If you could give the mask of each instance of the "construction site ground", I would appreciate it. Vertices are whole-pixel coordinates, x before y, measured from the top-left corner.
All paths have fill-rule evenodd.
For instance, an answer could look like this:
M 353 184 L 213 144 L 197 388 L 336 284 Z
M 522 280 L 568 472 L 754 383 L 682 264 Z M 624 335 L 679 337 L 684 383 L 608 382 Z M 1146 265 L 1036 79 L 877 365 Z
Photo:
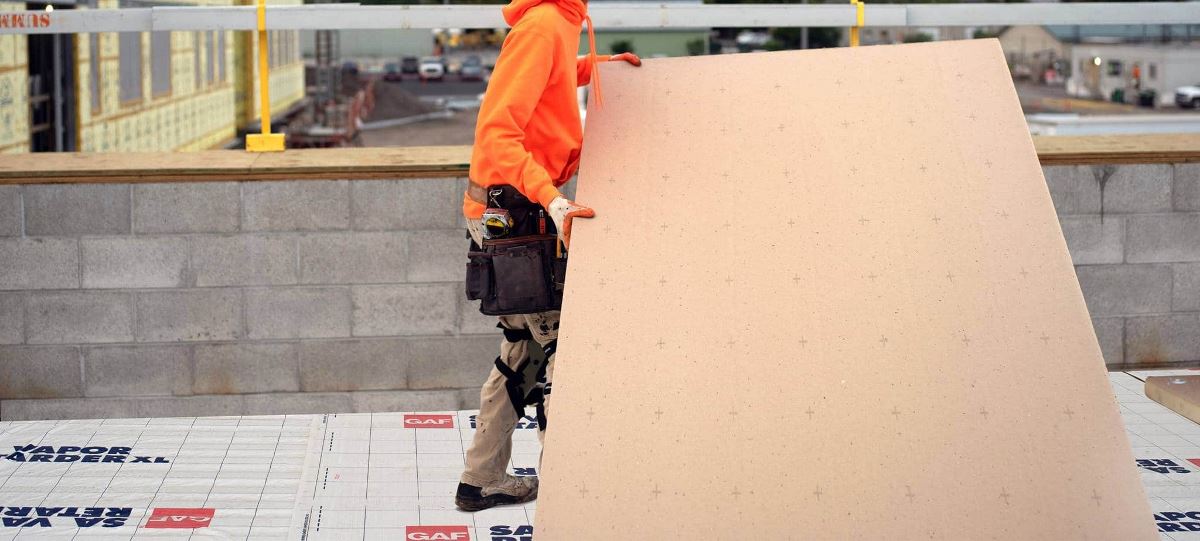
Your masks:
M 530 541 L 537 504 L 501 507 L 474 514 L 460 512 L 453 506 L 453 493 L 463 466 L 463 456 L 474 434 L 474 411 L 444 412 L 0 422 L 0 481 L 0 501 L 5 505 L 0 540 L 47 539 L 75 540 L 214 539 L 291 540 L 346 539 L 450 539 L 476 541 Z M 1200 426 L 1145 397 L 1141 377 L 1195 372 L 1175 372 L 1111 373 L 1109 377 L 1133 451 L 1133 456 L 1154 515 L 1163 541 L 1200 541 Z M 536 475 L 539 451 L 532 411 L 517 424 L 511 468 L 518 475 Z

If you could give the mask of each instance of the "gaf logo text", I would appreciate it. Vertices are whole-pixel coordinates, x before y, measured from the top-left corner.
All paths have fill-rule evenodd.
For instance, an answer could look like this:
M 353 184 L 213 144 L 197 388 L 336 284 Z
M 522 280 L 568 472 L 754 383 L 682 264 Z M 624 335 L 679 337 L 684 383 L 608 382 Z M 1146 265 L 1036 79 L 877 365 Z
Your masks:
M 404 427 L 409 428 L 455 428 L 453 415 L 425 414 L 406 414 L 403 419 Z
M 209 508 L 155 508 L 143 528 L 172 529 L 191 529 L 208 527 L 215 514 L 215 509 Z
M 406 526 L 406 541 L 470 541 L 470 536 L 468 532 L 468 527 L 464 525 L 458 525 L 454 526 Z

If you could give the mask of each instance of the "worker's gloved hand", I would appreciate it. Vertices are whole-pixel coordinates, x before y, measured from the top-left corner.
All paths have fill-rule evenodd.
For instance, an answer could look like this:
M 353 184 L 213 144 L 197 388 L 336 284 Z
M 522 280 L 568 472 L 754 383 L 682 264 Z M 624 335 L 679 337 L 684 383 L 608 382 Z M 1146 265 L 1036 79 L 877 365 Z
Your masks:
M 572 219 L 575 218 L 591 218 L 595 216 L 594 209 L 580 205 L 568 200 L 562 196 L 558 196 L 546 207 L 553 221 L 558 232 L 558 237 L 568 249 L 569 247 Z
M 482 247 L 483 242 L 482 229 L 482 219 L 474 219 L 468 218 L 466 221 L 469 234 L 477 246 Z
M 612 55 L 608 60 L 612 62 L 620 61 L 624 61 L 634 66 L 639 67 L 643 64 L 641 60 L 636 54 L 629 52 Z

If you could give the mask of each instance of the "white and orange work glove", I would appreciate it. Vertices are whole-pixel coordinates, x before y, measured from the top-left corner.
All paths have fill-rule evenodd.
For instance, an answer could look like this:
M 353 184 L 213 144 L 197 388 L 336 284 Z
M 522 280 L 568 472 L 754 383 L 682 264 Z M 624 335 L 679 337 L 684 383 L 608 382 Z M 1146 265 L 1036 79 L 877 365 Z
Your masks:
M 620 61 L 624 61 L 636 67 L 640 67 L 642 63 L 641 59 L 635 54 L 631 52 L 627 52 L 610 56 L 609 61 L 611 62 Z
M 558 237 L 565 247 L 569 249 L 572 222 L 572 218 L 592 218 L 596 215 L 593 209 L 580 205 L 568 200 L 564 197 L 558 196 L 550 202 L 547 208 L 558 232 Z

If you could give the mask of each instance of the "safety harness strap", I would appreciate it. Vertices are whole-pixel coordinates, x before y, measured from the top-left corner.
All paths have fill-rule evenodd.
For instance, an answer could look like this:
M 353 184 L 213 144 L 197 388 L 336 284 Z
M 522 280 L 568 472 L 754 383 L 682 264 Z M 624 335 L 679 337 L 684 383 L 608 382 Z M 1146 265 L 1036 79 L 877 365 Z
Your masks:
M 527 340 L 531 340 L 533 337 L 531 332 L 528 328 L 520 329 L 510 329 L 501 324 L 497 324 L 497 328 L 501 329 L 507 342 L 515 343 Z
M 546 360 L 538 366 L 531 389 L 526 390 L 525 370 L 532 361 L 528 358 L 524 359 L 515 369 L 510 367 L 498 356 L 494 362 L 496 369 L 505 379 L 505 387 L 509 398 L 518 417 L 524 416 L 524 408 L 528 405 L 534 405 L 539 430 L 545 430 L 547 419 L 545 411 L 545 399 L 551 392 L 551 385 L 546 379 L 547 369 L 557 349 L 557 340 L 553 340 L 542 347 Z M 509 333 L 531 335 L 529 329 L 512 330 L 499 326 L 505 332 L 506 340 L 513 342 L 519 341 L 510 337 Z
M 535 388 L 538 398 L 535 404 L 536 417 L 539 431 L 545 431 L 547 423 L 547 417 L 545 411 L 545 402 L 546 398 L 551 392 L 551 386 L 546 377 L 546 373 L 557 347 L 557 340 L 555 339 L 543 346 L 543 351 L 545 355 L 545 360 L 539 368 L 536 376 L 537 384 Z
M 522 386 L 524 382 L 523 371 L 530 359 L 526 359 L 517 367 L 516 371 L 510 368 L 503 362 L 502 358 L 498 356 L 495 360 L 495 365 L 497 369 L 505 378 L 505 387 L 509 398 L 515 410 L 518 417 L 524 416 L 525 395 L 524 397 Z

